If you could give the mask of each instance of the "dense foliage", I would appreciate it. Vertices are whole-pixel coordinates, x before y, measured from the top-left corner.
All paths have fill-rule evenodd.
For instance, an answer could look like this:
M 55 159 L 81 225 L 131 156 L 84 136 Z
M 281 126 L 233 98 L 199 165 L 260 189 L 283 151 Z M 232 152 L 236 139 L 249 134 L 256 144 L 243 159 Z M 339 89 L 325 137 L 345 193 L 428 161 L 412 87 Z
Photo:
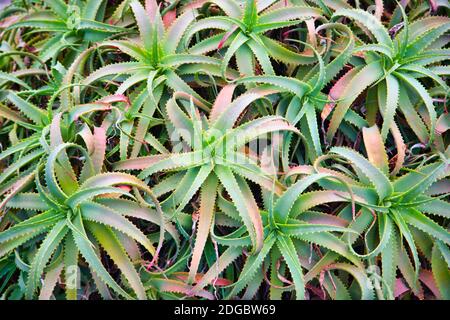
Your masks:
M 190 1 L 122 0 L 13 0 L 0 10 L 0 298 L 9 299 L 450 299 L 450 209 L 449 196 L 450 118 L 447 108 L 450 70 L 450 6 L 448 1 L 316 0 L 202 0 Z

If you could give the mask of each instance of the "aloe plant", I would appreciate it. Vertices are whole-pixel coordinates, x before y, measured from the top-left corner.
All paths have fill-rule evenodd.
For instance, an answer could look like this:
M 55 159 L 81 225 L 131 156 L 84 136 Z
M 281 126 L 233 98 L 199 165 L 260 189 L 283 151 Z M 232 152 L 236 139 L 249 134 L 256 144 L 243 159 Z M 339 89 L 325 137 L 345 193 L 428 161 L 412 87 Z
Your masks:
M 44 174 L 46 186 L 42 185 L 39 171 L 36 174 L 35 184 L 38 192 L 18 193 L 7 202 L 7 207 L 42 213 L 35 214 L 2 233 L 0 248 L 2 256 L 41 235 L 45 235 L 30 262 L 25 296 L 31 299 L 36 293 L 41 275 L 45 273 L 45 279 L 49 279 L 40 290 L 49 291 L 55 284 L 55 272 L 60 273 L 64 270 L 66 282 L 66 296 L 70 299 L 77 298 L 77 266 L 79 258 L 83 257 L 97 277 L 122 297 L 145 299 L 145 290 L 130 257 L 135 257 L 137 248 L 135 243 L 139 243 L 152 255 L 156 255 L 156 249 L 146 236 L 126 217 L 130 217 L 161 224 L 163 233 L 164 228 L 159 205 L 148 186 L 134 176 L 115 172 L 102 173 L 103 159 L 106 146 L 106 135 L 100 127 L 95 129 L 90 141 L 85 141 L 94 150 L 89 150 L 72 143 L 62 143 L 61 137 L 55 132 L 55 138 L 52 142 L 53 149 L 45 162 Z M 112 277 L 102 264 L 99 252 L 100 248 L 106 251 L 122 272 L 127 280 L 131 293 L 121 287 Z M 66 151 L 71 149 L 79 150 L 86 160 L 77 180 Z M 127 186 L 142 191 L 154 200 L 151 204 L 141 197 L 137 198 L 127 191 Z M 120 205 L 130 208 L 135 207 L 132 211 L 120 209 Z M 75 276 L 75 281 L 69 278 Z M 35 169 L 39 170 L 40 164 Z
M 312 194 L 305 193 L 302 198 L 302 192 L 319 180 L 332 176 L 328 174 L 318 173 L 300 179 L 284 192 L 273 204 L 269 206 L 268 211 L 261 212 L 263 217 L 265 238 L 264 246 L 259 253 L 248 257 L 238 279 L 231 287 L 228 297 L 234 296 L 247 287 L 246 295 L 250 294 L 253 281 L 259 286 L 263 280 L 257 273 L 263 263 L 268 262 L 271 268 L 278 268 L 277 264 L 282 258 L 289 271 L 292 282 L 283 288 L 277 288 L 271 291 L 271 296 L 275 299 L 280 296 L 283 291 L 294 291 L 296 299 L 305 299 L 305 282 L 302 268 L 311 268 L 311 262 L 299 259 L 299 252 L 304 252 L 304 248 L 309 248 L 310 243 L 324 247 L 340 255 L 344 259 L 353 263 L 354 265 L 347 263 L 335 264 L 335 268 L 345 270 L 354 276 L 360 286 L 362 299 L 369 299 L 373 298 L 372 288 L 367 286 L 367 277 L 364 273 L 362 263 L 349 249 L 344 242 L 334 235 L 333 232 L 355 232 L 344 227 L 348 223 L 343 219 L 315 212 L 310 216 L 302 214 L 325 201 L 341 201 L 350 194 L 344 192 L 314 191 L 321 195 L 320 199 L 315 199 Z M 226 237 L 216 236 L 216 241 L 221 244 L 226 244 L 232 247 L 246 246 L 250 245 L 249 236 L 244 233 L 245 229 L 241 228 Z M 280 270 L 272 270 L 270 281 L 276 281 L 281 277 L 277 275 Z M 335 294 L 330 283 L 326 283 L 326 287 L 331 294 Z M 193 290 L 200 289 L 202 284 L 198 284 Z M 344 292 L 338 292 L 338 296 L 344 294 Z M 318 218 L 321 222 L 313 221 Z M 323 200 L 328 196 L 329 200 Z M 213 267 L 209 270 L 214 272 Z
M 333 24 L 324 24 L 315 31 L 317 32 L 331 28 L 336 30 L 343 31 L 347 36 L 346 44 L 343 50 L 339 52 L 332 62 L 325 67 L 324 61 L 318 52 L 312 48 L 313 52 L 317 55 L 318 64 L 317 68 L 311 70 L 309 74 L 303 75 L 303 79 L 288 78 L 280 76 L 253 76 L 240 78 L 235 82 L 247 84 L 257 83 L 278 88 L 283 94 L 278 107 L 277 112 L 287 118 L 291 124 L 295 125 L 299 124 L 306 139 L 307 149 L 307 154 L 312 162 L 322 154 L 322 144 L 317 123 L 317 113 L 326 111 L 324 106 L 328 99 L 321 91 L 339 72 L 348 61 L 354 48 L 354 42 L 353 35 L 350 30 L 344 25 L 335 23 Z M 366 124 L 365 120 L 355 113 L 350 110 L 344 118 L 347 121 L 359 125 L 360 128 Z M 289 145 L 292 139 L 292 134 L 287 133 L 285 138 L 286 142 L 283 149 L 286 152 L 283 158 L 284 166 L 287 170 L 290 149 Z
M 8 194 L 0 204 L 1 209 L 10 198 L 33 182 L 36 172 L 36 167 L 38 163 L 46 158 L 51 150 L 51 146 L 57 137 L 61 137 L 61 142 L 75 142 L 77 138 L 78 129 L 72 121 L 77 119 L 78 117 L 94 111 L 100 106 L 103 110 L 111 108 L 113 103 L 121 100 L 121 97 L 106 97 L 92 105 L 79 106 L 76 111 L 74 109 L 68 117 L 61 117 L 59 113 L 52 110 L 52 97 L 50 100 L 45 111 L 32 103 L 22 98 L 15 91 L 5 91 L 6 98 L 18 111 L 15 110 L 11 107 L 1 106 L 0 113 L 4 119 L 11 123 L 8 127 L 11 127 L 10 140 L 15 143 L 10 147 L 0 153 L 0 160 L 8 161 L 11 164 L 9 168 L 1 173 L 0 178 L 0 194 Z M 27 136 L 23 137 L 23 130 L 29 130 L 31 133 Z
M 243 9 L 236 1 L 212 1 L 224 10 L 227 16 L 212 16 L 200 20 L 191 26 L 185 36 L 185 43 L 188 44 L 196 33 L 204 30 L 217 29 L 223 31 L 216 35 L 202 40 L 189 48 L 189 52 L 196 54 L 204 54 L 223 47 L 227 47 L 223 57 L 221 68 L 223 76 L 232 57 L 236 56 L 236 63 L 241 74 L 251 75 L 255 73 L 255 63 L 258 62 L 263 72 L 271 75 L 275 74 L 270 58 L 289 64 L 297 65 L 302 64 L 311 64 L 316 60 L 309 54 L 301 54 L 287 48 L 281 43 L 264 35 L 269 31 L 295 25 L 305 20 L 320 17 L 321 11 L 315 8 L 304 6 L 295 6 L 289 5 L 283 8 L 280 1 L 263 1 L 247 0 Z
M 214 67 L 220 65 L 219 60 L 201 55 L 185 54 L 180 42 L 185 30 L 196 17 L 195 11 L 189 11 L 184 13 L 168 27 L 164 26 L 156 1 L 146 1 L 146 9 L 138 1 L 132 1 L 130 5 L 134 13 L 139 30 L 139 41 L 125 40 L 104 42 L 99 45 L 114 47 L 136 60 L 135 61 L 112 64 L 96 70 L 83 81 L 83 85 L 88 85 L 101 78 L 111 75 L 130 74 L 131 76 L 126 79 L 117 90 L 118 94 L 123 93 L 132 86 L 141 82 L 146 82 L 147 93 L 152 104 L 158 104 L 167 87 L 173 90 L 187 92 L 208 105 L 208 102 L 199 95 L 183 80 L 181 76 L 192 74 L 202 70 L 206 73 L 214 75 Z M 186 65 L 190 68 L 182 68 Z
M 364 52 L 366 64 L 352 69 L 336 84 L 339 88 L 336 93 L 339 100 L 334 109 L 327 132 L 327 140 L 331 142 L 344 116 L 356 98 L 365 90 L 370 87 L 369 93 L 377 99 L 377 104 L 373 103 L 367 106 L 367 116 L 369 123 L 373 123 L 377 112 L 380 112 L 384 119 L 381 132 L 384 141 L 389 131 L 398 131 L 394 119 L 398 106 L 415 133 L 421 139 L 422 143 L 430 143 L 434 140 L 437 113 L 429 92 L 418 79 L 429 78 L 448 91 L 448 86 L 440 76 L 440 70 L 434 70 L 430 64 L 448 59 L 448 52 L 440 44 L 439 39 L 450 28 L 449 19 L 445 17 L 430 17 L 419 20 L 409 25 L 404 11 L 400 5 L 403 15 L 403 30 L 397 34 L 392 40 L 387 29 L 373 16 L 361 10 L 340 9 L 334 13 L 333 18 L 345 17 L 353 19 L 364 26 L 375 37 L 376 43 L 363 43 L 355 48 L 355 52 Z M 427 120 L 425 124 L 413 105 L 416 99 L 425 106 Z M 412 103 L 410 98 L 411 94 L 414 98 Z
M 98 41 L 126 31 L 124 28 L 103 22 L 107 1 L 92 1 L 88 0 L 66 4 L 63 0 L 49 0 L 44 2 L 46 6 L 24 16 L 17 22 L 7 27 L 5 31 L 20 28 L 29 28 L 32 30 L 27 33 L 30 37 L 37 32 L 47 32 L 51 34 L 51 39 L 47 39 L 36 44 L 39 48 L 39 58 L 44 62 L 50 59 L 56 59 L 65 48 L 71 48 L 65 60 L 69 63 L 76 57 L 77 51 L 83 51 L 92 42 Z
M 373 263 L 376 256 L 381 256 L 383 290 L 379 292 L 380 298 L 388 297 L 392 299 L 395 290 L 396 272 L 398 268 L 411 289 L 419 296 L 423 295 L 418 280 L 421 269 L 418 250 L 425 240 L 433 247 L 435 262 L 434 266 L 429 251 L 425 256 L 432 264 L 433 272 L 441 273 L 442 263 L 442 256 L 447 255 L 450 240 L 448 231 L 424 213 L 430 214 L 436 217 L 448 217 L 449 208 L 447 202 L 441 200 L 443 194 L 433 198 L 434 192 L 426 193 L 431 187 L 449 175 L 449 162 L 445 157 L 436 161 L 430 159 L 431 163 L 414 168 L 410 172 L 397 177 L 393 176 L 389 177 L 389 169 L 388 158 L 382 142 L 382 137 L 377 127 L 363 128 L 364 139 L 368 160 L 356 151 L 342 147 L 333 147 L 329 154 L 317 160 L 317 165 L 327 158 L 338 158 L 349 162 L 352 166 L 355 173 L 350 177 L 351 181 L 347 184 L 360 199 L 358 203 L 375 214 L 379 237 L 379 243 L 366 231 L 365 240 L 366 252 L 362 254 L 356 253 L 349 242 L 352 253 Z M 331 170 L 331 175 L 338 177 L 342 175 L 348 176 L 347 171 Z M 345 189 L 331 182 L 327 187 L 333 189 Z M 440 294 L 445 295 L 447 289 L 440 287 Z M 411 252 L 413 263 L 412 265 L 407 251 Z M 322 263 L 326 263 L 328 258 L 324 257 Z
M 177 103 L 178 93 L 166 104 L 167 114 L 173 127 L 173 137 L 181 137 L 191 150 L 190 152 L 162 154 L 126 160 L 115 163 L 115 170 L 126 170 L 139 169 L 143 171 L 137 176 L 143 179 L 161 171 L 182 171 L 182 175 L 177 174 L 169 177 L 160 183 L 168 186 L 174 176 L 181 183 L 163 191 L 172 191 L 171 195 L 161 204 L 164 209 L 174 208 L 173 218 L 177 220 L 177 215 L 188 203 L 199 189 L 201 193 L 197 238 L 191 263 L 189 280 L 192 281 L 197 269 L 208 231 L 214 219 L 215 195 L 219 186 L 223 186 L 233 200 L 241 218 L 250 235 L 254 252 L 260 251 L 263 245 L 263 234 L 262 223 L 257 204 L 245 179 L 252 181 L 269 190 L 279 193 L 282 188 L 270 172 L 265 171 L 255 160 L 245 154 L 245 144 L 261 136 L 275 131 L 286 130 L 296 132 L 295 128 L 291 126 L 281 117 L 272 116 L 251 120 L 233 129 L 238 118 L 248 105 L 270 93 L 258 90 L 244 94 L 232 101 L 234 86 L 229 85 L 220 92 L 211 110 L 208 120 L 200 115 L 194 107 L 194 97 L 180 94 L 180 98 L 189 99 L 191 103 L 187 105 L 184 112 Z M 156 184 L 155 189 L 163 188 Z

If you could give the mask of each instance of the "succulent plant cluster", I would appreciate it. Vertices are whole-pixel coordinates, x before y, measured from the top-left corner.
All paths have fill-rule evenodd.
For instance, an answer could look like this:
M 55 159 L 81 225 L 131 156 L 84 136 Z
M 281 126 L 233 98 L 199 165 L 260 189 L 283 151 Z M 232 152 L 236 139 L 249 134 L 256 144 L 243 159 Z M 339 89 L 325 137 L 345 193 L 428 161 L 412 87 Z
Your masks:
M 448 113 L 450 62 L 450 6 L 447 0 L 419 1 L 345 0 L 144 0 L 12 0 L 0 9 L 0 298 L 4 299 L 379 299 L 450 299 L 450 204 L 447 199 L 450 193 L 450 117 Z

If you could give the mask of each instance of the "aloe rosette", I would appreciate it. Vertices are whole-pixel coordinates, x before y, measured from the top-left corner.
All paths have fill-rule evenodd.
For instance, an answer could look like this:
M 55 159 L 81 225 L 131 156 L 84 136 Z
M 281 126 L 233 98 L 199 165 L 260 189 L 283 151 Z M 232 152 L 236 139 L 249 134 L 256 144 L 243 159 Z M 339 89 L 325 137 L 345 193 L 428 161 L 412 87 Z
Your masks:
M 95 128 L 88 149 L 72 143 L 63 143 L 61 138 L 54 140 L 48 158 L 40 163 L 44 163 L 44 178 L 46 185 L 42 185 L 38 164 L 35 181 L 37 193 L 19 193 L 9 200 L 5 206 L 32 212 L 40 212 L 2 232 L 0 244 L 2 256 L 36 238 L 44 236 L 41 242 L 37 242 L 36 252 L 30 262 L 25 294 L 26 298 L 33 298 L 40 284 L 39 280 L 42 274 L 46 275 L 41 291 L 51 295 L 58 274 L 64 270 L 66 282 L 66 296 L 70 299 L 76 298 L 78 286 L 76 279 L 80 277 L 77 270 L 80 256 L 86 261 L 96 279 L 109 287 L 122 297 L 146 299 L 145 291 L 134 264 L 140 260 L 139 244 L 156 259 L 157 252 L 153 244 L 147 237 L 129 218 L 137 219 L 160 225 L 162 237 L 166 228 L 170 230 L 170 226 L 165 227 L 161 209 L 158 202 L 147 185 L 135 177 L 127 174 L 110 172 L 102 173 L 103 162 L 106 145 L 106 137 L 103 128 Z M 101 261 L 99 249 L 105 250 L 127 279 L 127 290 L 114 280 Z M 67 151 L 73 149 L 79 151 L 84 158 L 83 168 L 77 177 L 69 160 Z M 143 191 L 144 197 L 139 193 Z M 130 191 L 134 190 L 134 196 Z
M 166 94 L 167 88 L 177 91 L 182 91 L 192 95 L 207 105 L 210 104 L 199 95 L 183 80 L 183 76 L 202 72 L 213 76 L 219 74 L 218 68 L 220 61 L 211 57 L 195 54 L 186 53 L 181 43 L 182 38 L 188 26 L 195 20 L 197 13 L 193 10 L 187 11 L 181 15 L 167 27 L 163 23 L 156 1 L 146 1 L 146 9 L 137 1 L 132 1 L 130 5 L 135 17 L 139 30 L 139 40 L 122 40 L 102 42 L 101 46 L 113 47 L 132 57 L 135 61 L 119 63 L 108 65 L 93 72 L 83 81 L 83 85 L 88 85 L 99 79 L 111 75 L 115 76 L 125 74 L 131 75 L 117 88 L 117 94 L 123 93 L 132 86 L 142 82 L 146 84 L 142 93 L 147 98 L 153 103 L 157 105 L 162 96 Z
M 367 121 L 373 125 L 377 111 L 383 116 L 383 124 L 381 128 L 382 137 L 385 140 L 389 131 L 396 135 L 399 130 L 394 120 L 398 106 L 411 128 L 424 144 L 430 143 L 434 140 L 437 115 L 435 106 L 429 92 L 420 81 L 425 78 L 429 78 L 448 92 L 448 87 L 440 75 L 447 73 L 440 69 L 434 69 L 431 64 L 448 59 L 448 49 L 444 49 L 445 41 L 441 43 L 440 38 L 444 37 L 450 26 L 448 18 L 435 16 L 424 18 L 409 24 L 403 10 L 403 29 L 392 40 L 388 31 L 375 17 L 364 11 L 360 10 L 340 9 L 334 13 L 333 19 L 344 17 L 350 18 L 363 25 L 375 39 L 375 43 L 362 43 L 355 48 L 353 52 L 364 53 L 366 64 L 351 68 L 335 85 L 337 89 L 334 98 L 338 100 L 334 108 L 327 131 L 327 141 L 331 141 L 340 125 L 344 116 L 358 96 L 369 87 L 368 96 L 376 99 L 376 103 L 367 104 Z M 413 106 L 417 101 L 424 105 L 426 109 L 419 114 Z
M 296 299 L 302 300 L 308 296 L 308 283 L 311 279 L 305 280 L 304 270 L 310 270 L 321 257 L 310 251 L 312 244 L 334 253 L 342 260 L 337 263 L 327 266 L 331 269 L 338 269 L 352 275 L 360 288 L 359 298 L 366 300 L 374 297 L 373 288 L 367 285 L 371 283 L 366 274 L 361 260 L 351 252 L 346 243 L 338 237 L 335 233 L 357 233 L 351 229 L 351 223 L 343 218 L 326 214 L 314 209 L 324 203 L 331 202 L 345 202 L 347 197 L 351 197 L 351 193 L 325 190 L 309 193 L 305 191 L 319 181 L 329 178 L 334 179 L 332 175 L 324 173 L 318 173 L 299 179 L 274 201 L 268 203 L 268 209 L 260 211 L 263 221 L 265 238 L 264 245 L 260 251 L 252 255 L 247 255 L 245 263 L 237 281 L 230 285 L 227 298 L 232 298 L 245 289 L 243 297 L 247 299 L 253 297 L 263 281 L 271 281 L 270 295 L 271 299 L 281 299 L 283 292 L 293 292 Z M 229 247 L 219 259 L 216 265 L 212 266 L 199 283 L 194 286 L 193 291 L 200 290 L 229 264 L 242 255 L 242 250 L 251 244 L 249 236 L 244 226 L 227 235 L 212 234 L 216 243 Z M 322 280 L 324 289 L 332 297 L 336 299 L 348 299 L 350 294 L 340 282 L 339 278 L 331 274 L 329 278 Z M 231 217 L 239 219 L 238 213 L 234 212 L 231 205 L 224 204 L 223 198 L 219 207 Z M 321 195 L 315 199 L 314 195 Z M 292 280 L 287 281 L 289 275 Z M 338 282 L 340 287 L 335 287 Z
M 44 8 L 22 16 L 18 21 L 8 26 L 5 30 L 7 31 L 19 28 L 30 29 L 26 35 L 31 38 L 35 33 L 48 32 L 51 38 L 42 41 L 37 40 L 35 45 L 39 48 L 39 59 L 44 62 L 50 59 L 55 59 L 60 55 L 63 50 L 69 48 L 65 60 L 69 63 L 75 59 L 78 50 L 82 51 L 88 47 L 89 43 L 102 40 L 117 34 L 127 32 L 125 28 L 104 22 L 107 1 L 87 0 L 72 5 L 60 0 L 46 0 Z
M 270 57 L 271 58 L 291 65 L 310 64 L 315 62 L 315 57 L 309 53 L 300 53 L 290 49 L 285 45 L 265 35 L 267 32 L 299 24 L 303 21 L 321 17 L 320 9 L 306 6 L 284 5 L 281 1 L 261 1 L 247 0 L 243 6 L 234 1 L 209 1 L 220 7 L 227 15 L 207 17 L 192 24 L 186 33 L 184 43 L 189 44 L 194 35 L 205 30 L 220 30 L 219 33 L 200 41 L 189 48 L 189 52 L 197 54 L 203 54 L 226 47 L 221 66 L 222 74 L 226 76 L 225 72 L 232 57 L 235 56 L 238 69 L 242 75 L 255 75 L 255 66 L 257 62 L 265 74 L 275 75 Z
M 173 215 L 176 220 L 177 213 L 185 207 L 198 190 L 213 196 L 206 199 L 202 198 L 199 212 L 200 216 L 196 246 L 193 253 L 193 261 L 191 267 L 191 280 L 196 271 L 207 234 L 212 222 L 215 204 L 215 194 L 220 183 L 232 198 L 245 226 L 249 231 L 254 251 L 261 250 L 263 243 L 262 222 L 257 205 L 246 179 L 254 182 L 262 187 L 277 193 L 281 192 L 281 187 L 271 172 L 266 171 L 251 157 L 245 154 L 245 144 L 269 133 L 284 130 L 297 131 L 294 127 L 290 126 L 283 118 L 275 116 L 264 117 L 252 120 L 233 128 L 241 113 L 253 102 L 271 93 L 256 89 L 252 92 L 248 92 L 232 100 L 235 85 L 225 86 L 216 99 L 208 119 L 204 118 L 195 110 L 193 97 L 180 96 L 179 98 L 190 99 L 190 103 L 186 105 L 184 111 L 179 106 L 176 95 L 166 104 L 167 115 L 170 120 L 174 130 L 172 136 L 182 138 L 191 151 L 180 153 L 171 153 L 126 160 L 116 163 L 114 167 L 118 170 L 129 170 L 138 169 L 143 171 L 138 175 L 142 179 L 161 171 L 183 171 L 184 175 L 177 175 L 178 185 L 167 186 L 165 192 L 172 191 L 170 197 L 162 202 L 163 208 L 175 208 Z M 156 185 L 155 189 L 163 188 Z M 160 184 L 167 184 L 164 180 Z M 168 176 L 167 180 L 173 181 Z
M 382 142 L 382 137 L 377 127 L 363 128 L 364 140 L 368 159 L 352 149 L 341 147 L 333 147 L 328 154 L 318 159 L 314 170 L 324 171 L 334 176 L 346 179 L 346 184 L 359 199 L 354 200 L 363 208 L 371 212 L 374 218 L 365 234 L 365 253 L 357 253 L 352 246 L 356 239 L 348 236 L 347 241 L 353 253 L 359 257 L 367 260 L 369 264 L 373 264 L 376 257 L 381 257 L 382 267 L 381 281 L 382 289 L 378 294 L 380 298 L 393 298 L 396 291 L 396 270 L 399 269 L 410 289 L 419 297 L 423 295 L 422 289 L 419 283 L 419 276 L 422 272 L 418 251 L 426 252 L 424 258 L 430 262 L 436 279 L 442 276 L 446 278 L 444 257 L 448 255 L 448 247 L 450 239 L 448 231 L 435 221 L 444 218 L 448 218 L 449 207 L 447 202 L 441 199 L 447 195 L 436 186 L 448 183 L 449 161 L 442 155 L 443 159 L 430 158 L 430 163 L 423 164 L 402 175 L 389 177 L 389 169 L 388 158 Z M 345 170 L 321 168 L 319 164 L 329 158 L 342 159 L 350 164 L 354 170 L 351 174 Z M 315 270 L 309 276 L 316 274 L 320 269 L 334 260 L 333 255 L 326 254 L 317 265 Z M 325 189 L 346 191 L 344 187 L 331 181 L 323 182 Z M 437 296 L 444 297 L 447 293 L 446 288 L 437 286 Z M 432 253 L 424 248 L 425 242 L 433 248 Z M 379 234 L 379 241 L 369 234 L 372 232 Z M 297 172 L 306 172 L 306 168 L 298 168 Z M 411 252 L 412 264 L 408 252 Z M 430 286 L 436 285 L 425 282 Z

